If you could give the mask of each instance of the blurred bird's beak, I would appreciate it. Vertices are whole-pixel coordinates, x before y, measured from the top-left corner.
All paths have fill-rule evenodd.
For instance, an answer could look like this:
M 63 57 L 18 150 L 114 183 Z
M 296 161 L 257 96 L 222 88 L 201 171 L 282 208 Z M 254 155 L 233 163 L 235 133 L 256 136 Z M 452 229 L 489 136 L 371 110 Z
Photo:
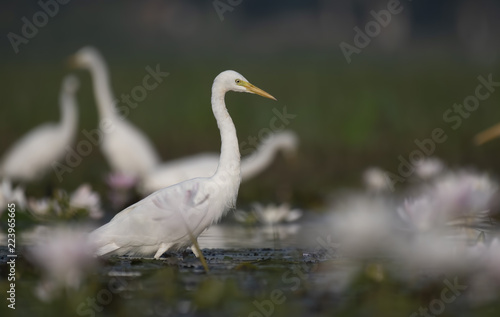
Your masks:
M 498 124 L 480 133 L 475 136 L 474 141 L 476 145 L 480 145 L 485 143 L 500 136 L 500 124 Z
M 253 93 L 261 96 L 267 98 L 277 101 L 277 99 L 268 93 L 261 89 L 257 87 L 252 84 L 247 82 L 243 82 L 242 85 L 243 86 L 251 93 Z
M 75 69 L 79 68 L 78 62 L 76 57 L 74 55 L 70 55 L 65 61 L 65 65 L 66 67 L 71 69 Z

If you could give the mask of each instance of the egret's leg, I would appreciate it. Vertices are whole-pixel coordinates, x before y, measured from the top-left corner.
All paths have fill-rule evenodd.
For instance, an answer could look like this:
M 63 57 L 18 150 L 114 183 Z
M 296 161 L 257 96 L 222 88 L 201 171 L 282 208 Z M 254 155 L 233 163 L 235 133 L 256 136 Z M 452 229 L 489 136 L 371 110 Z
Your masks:
M 192 252 L 194 253 L 197 258 L 199 258 L 201 253 L 201 250 L 194 245 L 192 245 L 191 248 Z
M 164 253 L 169 249 L 171 245 L 169 244 L 162 243 L 159 248 L 155 255 L 154 256 L 155 259 L 159 259 L 163 253 Z
M 196 239 L 193 239 L 193 244 L 191 247 L 191 249 L 197 258 L 199 258 L 204 268 L 207 273 L 209 272 L 209 269 L 205 259 L 202 252 Z

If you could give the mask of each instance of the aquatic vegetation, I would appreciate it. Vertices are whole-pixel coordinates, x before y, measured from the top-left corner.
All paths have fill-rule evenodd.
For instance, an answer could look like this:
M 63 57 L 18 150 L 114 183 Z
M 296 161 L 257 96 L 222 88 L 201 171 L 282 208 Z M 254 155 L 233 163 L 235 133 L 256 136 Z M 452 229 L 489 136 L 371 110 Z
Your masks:
M 67 219 L 80 216 L 87 216 L 93 219 L 99 219 L 104 216 L 101 204 L 101 200 L 99 194 L 93 191 L 91 186 L 88 184 L 81 184 L 74 192 L 70 194 L 63 190 L 56 190 L 53 197 L 49 197 L 35 198 L 31 197 L 28 199 L 27 210 L 33 217 L 39 220 L 58 219 L 56 218 Z
M 27 203 L 24 190 L 23 188 L 19 186 L 13 189 L 11 182 L 7 179 L 3 179 L 0 185 L 0 216 L 7 207 L 7 203 L 16 203 L 18 208 L 23 209 L 25 208 Z

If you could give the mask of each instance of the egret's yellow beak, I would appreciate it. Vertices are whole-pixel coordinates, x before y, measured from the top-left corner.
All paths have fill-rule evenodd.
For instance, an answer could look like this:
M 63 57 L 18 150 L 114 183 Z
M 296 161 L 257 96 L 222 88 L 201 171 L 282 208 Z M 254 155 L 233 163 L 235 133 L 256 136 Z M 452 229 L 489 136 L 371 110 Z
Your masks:
M 245 87 L 251 93 L 253 93 L 261 96 L 264 97 L 278 101 L 277 100 L 277 99 L 268 93 L 250 83 L 242 81 L 241 86 Z

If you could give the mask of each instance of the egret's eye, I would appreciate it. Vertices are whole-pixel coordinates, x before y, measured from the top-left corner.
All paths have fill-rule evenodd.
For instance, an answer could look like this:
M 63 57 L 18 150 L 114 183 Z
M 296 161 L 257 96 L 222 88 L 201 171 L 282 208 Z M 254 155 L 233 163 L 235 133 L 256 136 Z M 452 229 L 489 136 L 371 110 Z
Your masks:
M 240 79 L 236 79 L 235 82 L 235 83 L 239 85 L 241 81 Z

